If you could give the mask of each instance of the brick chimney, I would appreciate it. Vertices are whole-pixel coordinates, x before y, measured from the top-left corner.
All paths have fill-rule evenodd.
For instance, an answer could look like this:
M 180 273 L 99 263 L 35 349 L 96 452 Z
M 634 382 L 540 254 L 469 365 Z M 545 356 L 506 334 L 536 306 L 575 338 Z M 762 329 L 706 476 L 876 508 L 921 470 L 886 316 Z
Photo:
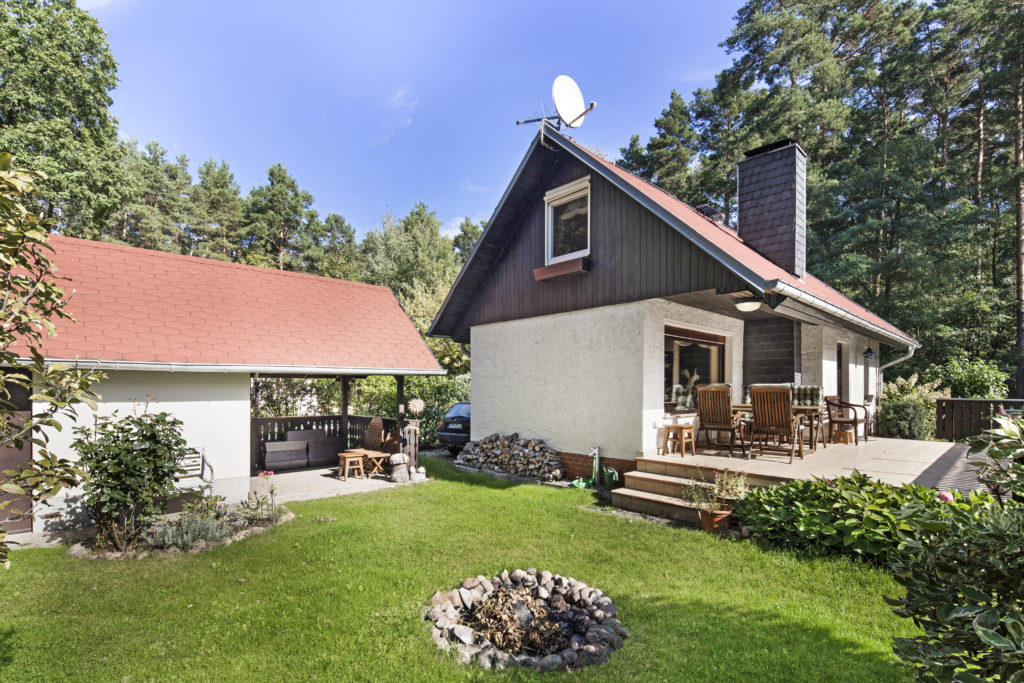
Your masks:
M 799 277 L 804 276 L 806 257 L 806 153 L 795 140 L 785 139 L 748 151 L 738 165 L 738 234 L 746 244 L 779 266 Z

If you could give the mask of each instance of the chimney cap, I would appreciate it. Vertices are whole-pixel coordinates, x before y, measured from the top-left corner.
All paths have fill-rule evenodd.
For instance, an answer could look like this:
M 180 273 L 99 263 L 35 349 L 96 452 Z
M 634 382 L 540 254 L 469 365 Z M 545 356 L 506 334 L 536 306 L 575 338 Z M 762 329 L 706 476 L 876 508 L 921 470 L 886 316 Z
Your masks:
M 743 157 L 749 158 L 780 149 L 794 144 L 800 146 L 799 138 L 793 137 L 791 138 L 784 138 L 771 143 L 766 144 L 751 150 L 745 152 Z

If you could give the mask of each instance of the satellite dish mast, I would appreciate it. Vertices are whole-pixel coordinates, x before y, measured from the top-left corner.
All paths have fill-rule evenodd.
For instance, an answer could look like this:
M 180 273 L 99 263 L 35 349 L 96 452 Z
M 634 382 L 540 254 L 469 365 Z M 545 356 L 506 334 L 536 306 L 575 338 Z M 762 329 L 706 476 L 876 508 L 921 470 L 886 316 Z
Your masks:
M 567 75 L 560 75 L 555 78 L 552 87 L 552 97 L 558 117 L 548 115 L 530 119 L 516 121 L 517 126 L 528 123 L 545 122 L 553 125 L 560 130 L 563 124 L 570 128 L 577 128 L 582 125 L 585 115 L 593 111 L 597 103 L 591 100 L 589 107 L 585 107 L 582 92 L 574 80 Z

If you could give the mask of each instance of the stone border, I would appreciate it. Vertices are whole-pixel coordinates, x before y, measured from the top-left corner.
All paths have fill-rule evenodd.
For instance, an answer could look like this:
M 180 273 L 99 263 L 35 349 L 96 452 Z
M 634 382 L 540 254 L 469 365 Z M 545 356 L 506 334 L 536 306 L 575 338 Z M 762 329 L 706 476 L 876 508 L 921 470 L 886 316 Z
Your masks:
M 526 570 L 503 571 L 489 580 L 482 575 L 467 578 L 456 588 L 446 592 L 438 590 L 430 599 L 431 606 L 423 618 L 432 622 L 431 638 L 443 652 L 454 649 L 459 663 L 474 663 L 484 669 L 531 668 L 538 672 L 567 671 L 605 662 L 613 652 L 621 647 L 629 632 L 616 617 L 617 609 L 610 599 L 600 591 L 576 579 L 530 568 Z M 547 607 L 549 599 L 554 606 L 551 611 L 570 612 L 579 631 L 571 636 L 568 647 L 560 652 L 540 657 L 519 655 L 499 649 L 486 640 L 478 640 L 478 634 L 461 620 L 475 603 L 484 601 L 499 588 L 510 590 L 522 587 L 529 589 L 532 595 Z
M 545 480 L 534 477 L 527 477 L 521 476 L 486 468 L 476 468 L 469 466 L 456 463 L 451 464 L 459 471 L 470 474 L 477 474 L 500 480 L 507 481 L 512 483 L 529 484 L 534 484 L 559 488 L 569 488 L 571 483 L 568 479 L 559 479 Z
M 187 551 L 183 551 L 175 547 L 163 549 L 135 549 L 123 552 L 102 550 L 87 546 L 83 543 L 77 543 L 68 548 L 67 555 L 89 560 L 117 560 L 140 559 L 148 557 L 164 557 L 185 554 L 197 554 L 214 548 L 231 544 L 262 533 L 294 519 L 296 514 L 279 504 L 282 511 L 276 522 L 264 525 L 252 526 L 239 530 L 231 536 L 223 540 L 211 543 L 201 541 L 195 546 Z

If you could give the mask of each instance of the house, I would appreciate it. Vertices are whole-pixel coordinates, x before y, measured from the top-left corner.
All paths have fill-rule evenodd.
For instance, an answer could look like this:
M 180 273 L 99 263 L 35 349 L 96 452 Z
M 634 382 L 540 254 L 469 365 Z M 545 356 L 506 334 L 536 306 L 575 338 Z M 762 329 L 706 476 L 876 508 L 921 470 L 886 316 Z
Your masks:
M 472 439 L 496 432 L 515 432 L 543 439 L 560 451 L 569 474 L 585 473 L 591 461 L 582 456 L 598 445 L 606 463 L 628 472 L 636 456 L 655 454 L 657 429 L 668 412 L 689 409 L 693 383 L 731 383 L 734 402 L 741 402 L 745 384 L 788 382 L 823 386 L 825 394 L 860 403 L 878 391 L 880 344 L 910 355 L 920 344 L 913 338 L 806 272 L 805 153 L 798 143 L 786 140 L 749 152 L 739 164 L 739 227 L 736 231 L 613 164 L 545 124 L 534 139 L 482 235 L 435 318 L 430 334 L 471 344 Z
M 101 394 L 98 412 L 124 414 L 151 397 L 150 409 L 169 412 L 183 421 L 183 435 L 190 446 L 203 451 L 213 471 L 212 490 L 232 502 L 247 497 L 256 464 L 250 456 L 250 379 L 254 377 L 334 377 L 343 380 L 370 375 L 440 375 L 445 374 L 389 288 L 59 236 L 51 236 L 52 258 L 69 299 L 68 309 L 76 321 L 58 321 L 56 337 L 45 339 L 42 350 L 46 360 L 102 369 L 108 377 L 94 388 Z M 49 435 L 52 452 L 73 459 L 71 424 Z M 92 412 L 84 405 L 79 411 L 78 425 L 91 425 Z M 8 531 L 27 530 L 11 521 Z

